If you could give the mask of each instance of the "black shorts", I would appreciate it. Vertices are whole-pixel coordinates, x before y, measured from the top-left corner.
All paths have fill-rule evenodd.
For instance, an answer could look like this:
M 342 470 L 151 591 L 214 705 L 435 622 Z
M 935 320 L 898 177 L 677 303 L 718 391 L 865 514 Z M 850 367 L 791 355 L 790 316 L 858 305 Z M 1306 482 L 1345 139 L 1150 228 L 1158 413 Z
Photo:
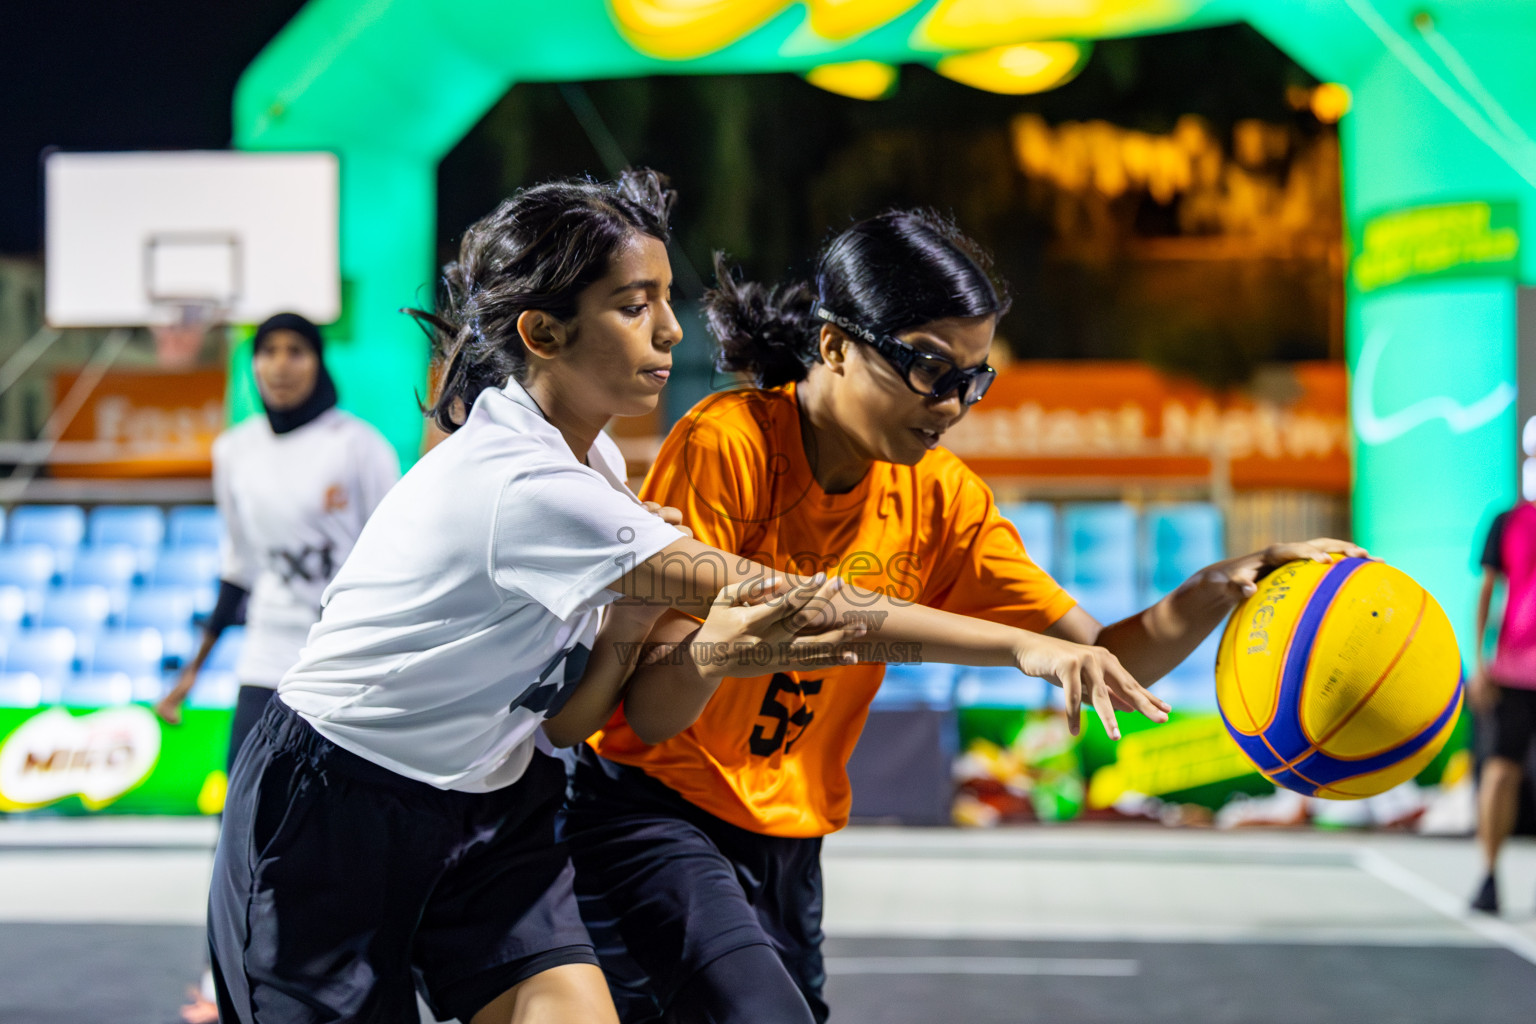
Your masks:
M 209 935 L 221 1021 L 227 1024 L 265 1022 L 365 1022 L 419 1024 L 415 992 L 419 988 L 437 1016 L 465 1021 L 516 983 L 557 965 L 598 962 L 574 901 L 572 864 L 554 832 L 566 778 L 560 762 L 538 752 L 517 784 L 484 795 L 445 791 L 399 775 L 334 746 L 279 699 L 271 701 L 237 758 L 230 783 L 210 893 Z
M 1498 701 L 1489 713 L 1479 717 L 1478 724 L 1479 747 L 1484 756 L 1502 757 L 1524 765 L 1536 738 L 1536 690 L 1500 685 L 1498 689 Z
M 566 833 L 576 867 L 578 899 L 624 1024 L 657 1019 L 696 972 L 722 955 L 752 944 L 774 948 L 818 1022 L 829 1015 L 823 995 L 821 839 L 776 837 L 748 831 L 707 813 L 640 769 L 607 761 L 583 744 L 573 759 Z

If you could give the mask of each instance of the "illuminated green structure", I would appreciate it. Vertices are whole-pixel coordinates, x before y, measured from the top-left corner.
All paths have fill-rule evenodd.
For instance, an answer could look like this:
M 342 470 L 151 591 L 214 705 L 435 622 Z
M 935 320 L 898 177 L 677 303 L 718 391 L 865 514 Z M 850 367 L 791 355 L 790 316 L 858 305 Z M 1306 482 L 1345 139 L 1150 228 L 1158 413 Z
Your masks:
M 1348 286 L 1347 341 L 1354 386 L 1356 537 L 1424 582 L 1458 623 L 1469 623 L 1473 589 L 1470 550 L 1494 506 L 1514 499 L 1516 283 L 1536 280 L 1536 251 L 1518 244 L 1536 222 L 1536 108 L 1529 68 L 1536 46 L 1536 3 L 1523 0 L 1163 0 L 567 0 L 559 5 L 518 0 L 312 0 L 251 65 L 239 84 L 235 113 L 237 146 L 250 149 L 329 149 L 342 157 L 342 273 L 346 283 L 347 323 L 330 352 L 350 408 L 381 426 L 407 460 L 418 448 L 422 423 L 408 396 L 424 386 L 427 349 L 421 334 L 394 310 L 431 299 L 436 164 L 515 82 L 687 73 L 798 72 L 855 61 L 935 63 L 946 56 L 1035 41 L 1076 41 L 1248 21 L 1318 78 L 1347 86 L 1354 106 L 1341 123 L 1346 214 L 1358 260 Z M 1391 217 L 1381 215 L 1445 203 L 1464 205 Z

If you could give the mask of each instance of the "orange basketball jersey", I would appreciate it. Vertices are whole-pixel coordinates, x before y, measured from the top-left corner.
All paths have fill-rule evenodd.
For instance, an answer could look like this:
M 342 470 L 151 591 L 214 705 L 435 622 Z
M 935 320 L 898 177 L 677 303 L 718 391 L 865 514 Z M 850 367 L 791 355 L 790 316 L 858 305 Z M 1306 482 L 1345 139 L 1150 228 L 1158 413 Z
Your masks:
M 1048 574 L 1029 560 L 1016 529 L 998 513 L 991 491 L 955 455 L 937 448 L 913 468 L 878 462 L 852 492 L 827 495 L 815 482 L 805 454 L 793 384 L 780 389 L 732 391 L 703 400 L 671 430 L 642 489 L 642 498 L 677 507 L 699 541 L 786 572 L 832 572 L 866 590 L 1041 632 L 1076 603 Z M 846 825 L 851 798 L 846 766 L 885 671 L 884 663 L 861 664 L 724 681 L 692 727 L 659 745 L 645 745 L 624 722 L 622 708 L 591 742 L 602 756 L 643 769 L 701 808 L 750 831 L 788 837 L 820 836 Z M 900 662 L 921 654 L 884 641 L 874 615 L 863 639 L 867 657 Z

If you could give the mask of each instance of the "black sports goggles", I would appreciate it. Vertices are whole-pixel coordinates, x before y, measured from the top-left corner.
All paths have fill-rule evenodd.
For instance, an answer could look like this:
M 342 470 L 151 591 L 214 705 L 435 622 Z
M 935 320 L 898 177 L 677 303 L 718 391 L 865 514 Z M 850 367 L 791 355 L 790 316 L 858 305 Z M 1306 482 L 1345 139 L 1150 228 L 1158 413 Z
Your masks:
M 942 399 L 957 391 L 963 405 L 973 405 L 981 400 L 997 376 L 995 369 L 986 364 L 968 369 L 961 369 L 948 358 L 922 351 L 889 335 L 879 336 L 818 304 L 815 308 L 815 316 L 836 326 L 855 338 L 871 346 L 899 373 L 912 391 L 927 398 Z

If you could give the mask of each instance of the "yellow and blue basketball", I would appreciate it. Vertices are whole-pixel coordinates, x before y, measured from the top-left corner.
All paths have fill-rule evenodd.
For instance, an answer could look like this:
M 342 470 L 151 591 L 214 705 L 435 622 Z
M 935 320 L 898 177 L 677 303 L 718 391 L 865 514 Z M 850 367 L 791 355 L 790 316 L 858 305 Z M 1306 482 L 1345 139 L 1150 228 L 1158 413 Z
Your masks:
M 1329 564 L 1307 561 L 1287 563 L 1260 581 L 1258 591 L 1234 611 L 1222 638 L 1216 664 L 1217 700 L 1229 733 L 1260 772 L 1278 785 L 1312 796 L 1352 800 L 1375 795 L 1415 776 L 1436 756 L 1453 730 L 1463 697 L 1460 658 L 1451 624 L 1437 602 L 1407 574 L 1383 562 L 1344 557 Z

